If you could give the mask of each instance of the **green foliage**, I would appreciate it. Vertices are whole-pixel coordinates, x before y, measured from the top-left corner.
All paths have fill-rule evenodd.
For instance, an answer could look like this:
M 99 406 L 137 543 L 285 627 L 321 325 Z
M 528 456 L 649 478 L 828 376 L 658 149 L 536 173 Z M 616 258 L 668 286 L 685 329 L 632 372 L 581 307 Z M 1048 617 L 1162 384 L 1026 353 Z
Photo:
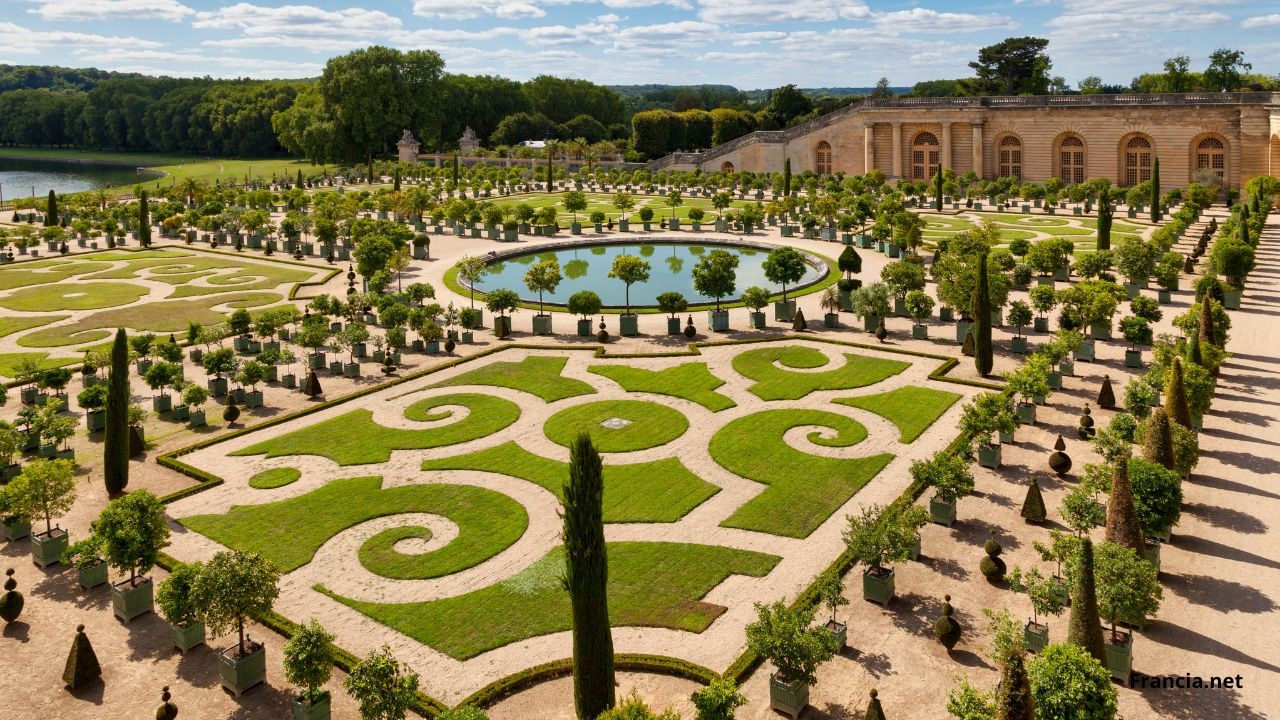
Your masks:
M 1172 431 L 1170 418 L 1163 408 L 1157 408 L 1146 421 L 1142 430 L 1143 438 L 1143 454 L 1146 460 L 1153 462 L 1171 470 L 1175 467 L 1175 462 Z
M 1032 658 L 1027 665 L 1035 707 L 1035 717 L 1041 720 L 1114 720 L 1117 710 L 1116 691 L 1111 681 L 1110 674 L 1098 659 L 1079 647 L 1071 644 L 1052 644 Z
M 948 502 L 953 502 L 974 492 L 974 479 L 965 458 L 942 450 L 927 460 L 917 460 L 912 463 L 910 473 L 913 481 L 935 489 L 935 494 L 938 499 Z
M 856 317 L 863 318 L 873 317 L 882 318 L 890 314 L 890 289 L 886 283 L 878 282 L 854 290 L 851 296 L 851 303 L 852 311 Z
M 536 264 L 527 271 L 524 277 L 524 282 L 531 292 L 538 292 L 539 302 L 539 314 L 543 313 L 543 292 L 554 292 L 562 278 L 561 269 L 557 261 L 553 259 L 548 259 Z
M 1115 466 L 1107 507 L 1106 530 L 1107 542 L 1119 544 L 1140 552 L 1143 546 L 1142 529 L 1138 519 L 1132 491 L 1128 477 L 1128 459 L 1121 459 Z
M 1176 524 L 1180 516 L 1182 498 L 1181 480 L 1177 473 L 1156 463 L 1134 457 L 1128 464 L 1128 472 L 1135 508 L 1143 535 L 1150 537 L 1166 530 Z
M 601 460 L 587 434 L 580 434 L 571 449 L 568 481 L 564 487 L 563 537 L 566 563 L 564 584 L 570 595 L 573 619 L 574 706 L 580 720 L 589 720 L 615 704 L 612 636 L 609 623 L 607 596 L 608 564 L 602 517 L 604 483 Z
M 849 353 L 844 353 L 845 363 L 841 367 L 823 372 L 793 372 L 777 366 L 809 370 L 829 364 L 828 356 L 817 350 L 805 346 L 787 345 L 746 351 L 735 356 L 732 361 L 733 370 L 743 376 L 756 382 L 748 390 L 763 400 L 792 400 L 801 398 L 816 390 L 841 390 L 858 388 L 874 384 L 905 371 L 911 365 L 905 362 L 875 358 Z
M 1027 521 L 1033 523 L 1043 522 L 1047 518 L 1047 513 L 1040 487 L 1037 478 L 1033 476 L 1028 484 L 1027 491 L 1021 510 L 1021 516 Z
M 833 399 L 834 403 L 860 408 L 884 417 L 894 424 L 901 433 L 899 441 L 905 444 L 913 442 L 953 405 L 962 395 L 923 387 L 907 385 L 885 393 Z
M 950 596 L 946 594 L 940 616 L 934 624 L 934 636 L 948 651 L 952 650 L 959 641 L 963 632 L 962 626 L 954 616 L 954 610 L 950 603 Z
M 990 374 L 993 367 L 993 357 L 991 317 L 991 302 L 989 280 L 987 270 L 988 255 L 984 253 L 980 256 L 978 268 L 978 281 L 973 300 L 973 308 L 974 324 L 971 330 L 974 335 L 974 355 L 976 371 L 984 377 Z
M 789 683 L 799 682 L 811 686 L 817 683 L 816 673 L 817 667 L 834 656 L 837 650 L 835 638 L 823 628 L 813 626 L 814 613 L 812 608 L 789 607 L 780 601 L 768 605 L 756 602 L 757 620 L 746 627 L 748 650 L 771 661 L 780 675 Z
M 915 505 L 905 511 L 891 507 L 887 508 L 877 505 L 870 505 L 863 508 L 859 514 L 847 516 L 848 525 L 843 534 L 845 544 L 854 561 L 871 569 L 881 569 L 909 558 L 911 550 L 919 537 L 919 530 L 927 521 L 927 514 Z
M 139 490 L 109 502 L 93 525 L 93 532 L 101 541 L 103 550 L 109 564 L 120 571 L 129 573 L 131 580 L 140 574 L 144 574 L 154 566 L 162 549 L 167 546 L 170 533 L 165 517 L 164 505 L 149 490 Z
M 736 281 L 736 272 L 739 262 L 737 255 L 721 249 L 713 249 L 698 260 L 692 271 L 694 288 L 700 295 L 715 298 L 715 309 L 719 312 L 721 298 L 734 294 Z
M 244 632 L 244 620 L 260 618 L 270 611 L 278 594 L 279 571 L 270 561 L 257 554 L 238 551 L 223 551 L 216 554 L 200 570 L 192 583 L 191 598 L 194 605 L 199 608 L 199 616 L 213 636 L 220 636 L 234 628 L 239 632 L 239 649 L 242 655 L 248 652 Z
M 351 670 L 350 674 L 344 682 L 344 687 L 358 703 L 361 720 L 403 720 L 409 708 L 415 704 L 420 677 L 407 667 L 403 667 L 392 655 L 389 646 L 383 645 L 380 649 L 372 652 Z
M 27 463 L 20 474 L 4 487 L 4 496 L 10 515 L 34 521 L 42 518 L 45 522 L 46 532 L 52 532 L 54 519 L 62 517 L 73 507 L 76 496 L 76 481 L 74 475 L 74 465 L 71 461 L 63 459 L 50 460 L 38 458 Z
M 768 304 L 770 295 L 769 291 L 763 288 L 756 286 L 745 289 L 741 295 L 740 299 L 743 304 L 754 312 L 758 312 Z
M 566 357 L 540 356 L 530 356 L 518 362 L 497 361 L 489 363 L 443 382 L 438 383 L 432 387 L 475 385 L 504 387 L 530 393 L 549 403 L 571 397 L 596 393 L 595 389 L 589 384 L 579 380 L 564 377 L 561 373 L 567 361 Z
M 503 288 L 491 291 L 485 296 L 486 306 L 490 311 L 504 316 L 509 312 L 513 312 L 519 307 L 519 296 L 515 291 Z M 466 322 L 465 316 L 462 325 L 467 328 L 475 327 L 475 322 Z M 464 308 L 462 312 L 463 316 L 473 308 Z
M 625 287 L 625 312 L 630 314 L 629 291 L 632 284 L 648 282 L 651 267 L 649 262 L 639 257 L 630 255 L 620 255 L 615 258 L 607 277 L 621 280 Z
M 1102 525 L 1106 520 L 1105 508 L 1094 498 L 1094 491 L 1083 486 L 1077 486 L 1069 491 L 1064 496 L 1061 508 L 1063 519 L 1067 526 L 1079 534 L 1085 533 L 1095 527 Z
M 633 689 L 632 693 L 615 706 L 599 714 L 594 720 L 680 720 L 678 713 L 669 709 L 664 711 L 660 714 L 656 713 L 638 697 Z
M 468 705 L 465 705 L 447 710 L 436 716 L 436 720 L 489 720 L 489 716 L 480 708 Z
M 300 625 L 283 647 L 283 664 L 288 682 L 305 689 L 300 699 L 309 704 L 313 704 L 323 699 L 328 694 L 318 689 L 329 681 L 332 673 L 335 651 L 333 644 L 334 636 L 325 630 L 313 617 L 309 622 Z
M 183 625 L 196 619 L 199 615 L 199 609 L 192 596 L 192 589 L 196 580 L 204 566 L 200 562 L 177 564 L 171 571 L 168 577 L 161 581 L 156 588 L 155 600 L 166 620 L 172 625 Z
M 711 373 L 705 363 L 687 363 L 656 371 L 619 364 L 589 366 L 587 371 L 613 380 L 629 392 L 646 392 L 681 398 L 699 404 L 713 412 L 735 407 L 736 403 L 724 395 L 715 391 L 726 382 Z
M 17 590 L 17 582 L 13 579 L 14 569 L 9 567 L 6 571 L 6 580 L 4 584 L 4 593 L 0 598 L 0 619 L 4 620 L 6 624 L 14 622 L 20 615 L 25 603 L 22 593 Z M 4 499 L 0 495 L 0 500 Z
M 1099 545 L 1095 567 L 1098 605 L 1102 615 L 1111 625 L 1111 633 L 1115 633 L 1115 623 L 1138 621 L 1154 615 L 1159 609 L 1162 593 L 1157 577 L 1158 572 L 1155 566 L 1147 562 L 1133 549 L 1109 542 Z
M 1032 568 L 1025 572 L 1019 567 L 1015 566 L 1009 573 L 1008 578 L 1010 589 L 1016 592 L 1026 592 L 1033 608 L 1033 621 L 1038 622 L 1039 615 L 1056 616 L 1061 614 L 1065 608 L 1060 595 L 1057 591 L 1057 582 L 1051 578 L 1045 577 L 1038 568 Z
M 659 309 L 663 312 L 673 317 L 686 311 L 688 307 L 688 302 L 681 293 L 672 291 L 659 294 L 656 299 Z
M 1068 632 L 1068 643 L 1080 648 L 1097 662 L 1105 662 L 1105 652 L 1098 606 L 1098 599 L 1095 576 L 1093 542 L 1086 534 L 1080 539 L 1071 577 L 1073 581 Z M 1034 680 L 1035 674 L 1033 669 L 1033 689 L 1036 685 Z M 1036 698 L 1039 702 L 1039 691 Z
M 798 282 L 805 274 L 807 266 L 802 255 L 792 247 L 786 245 L 777 247 L 770 251 L 763 264 L 765 275 L 770 282 L 777 283 L 782 286 L 782 299 L 786 301 L 786 285 Z
M 708 685 L 697 690 L 690 697 L 696 711 L 695 720 L 733 720 L 737 708 L 747 704 L 747 699 L 739 690 L 738 686 L 731 680 L 724 678 L 717 678 Z
M 847 277 L 861 272 L 862 264 L 861 257 L 853 245 L 846 245 L 838 257 L 837 262 L 838 269 Z
M 106 411 L 103 446 L 104 450 L 103 475 L 108 495 L 114 495 L 124 491 L 127 486 L 129 477 L 129 431 L 127 417 L 130 402 L 128 342 L 125 332 L 123 328 L 117 330 L 111 353 L 111 368 L 108 380 L 108 394 L 105 404 Z
M 95 652 L 89 640 L 84 632 L 84 625 L 79 625 L 66 661 L 62 677 L 65 686 L 74 693 L 82 690 L 97 681 L 101 675 L 101 668 Z
M 967 677 L 957 676 L 957 685 L 947 692 L 947 712 L 958 720 L 995 720 L 995 706 L 992 693 L 981 691 L 971 685 Z
M 567 305 L 567 309 L 570 313 L 578 315 L 584 319 L 588 319 L 592 316 L 599 312 L 602 307 L 602 302 L 598 295 L 594 292 L 589 290 L 584 290 L 573 294 L 568 300 Z

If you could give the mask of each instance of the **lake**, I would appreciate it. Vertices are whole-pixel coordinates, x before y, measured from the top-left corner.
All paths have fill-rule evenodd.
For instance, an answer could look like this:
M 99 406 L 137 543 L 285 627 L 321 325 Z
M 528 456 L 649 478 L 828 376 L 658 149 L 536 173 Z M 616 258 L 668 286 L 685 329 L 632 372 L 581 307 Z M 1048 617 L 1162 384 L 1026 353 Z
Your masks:
M 50 189 L 60 194 L 80 192 L 106 186 L 130 186 L 142 180 L 152 179 L 157 175 L 153 172 L 139 174 L 136 168 L 118 165 L 17 159 L 0 157 L 0 182 L 4 200 L 12 200 L 19 197 L 45 197 Z

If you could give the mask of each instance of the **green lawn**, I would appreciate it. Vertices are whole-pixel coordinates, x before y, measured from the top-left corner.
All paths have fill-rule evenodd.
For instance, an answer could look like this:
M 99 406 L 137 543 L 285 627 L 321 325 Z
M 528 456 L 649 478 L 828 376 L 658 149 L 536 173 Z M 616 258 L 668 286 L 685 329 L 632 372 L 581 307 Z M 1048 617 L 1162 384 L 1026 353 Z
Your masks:
M 520 640 L 572 629 L 570 601 L 561 581 L 564 569 L 563 549 L 557 548 L 521 573 L 486 588 L 452 598 L 417 603 L 387 604 L 356 601 L 319 590 L 376 620 L 460 661 Z M 707 594 L 732 574 L 762 577 L 780 560 L 777 556 L 717 546 L 664 543 L 621 542 L 608 544 L 609 570 L 608 598 L 610 622 L 613 626 L 660 627 L 702 633 L 726 608 L 701 601 Z
M 604 464 L 603 515 L 605 522 L 675 522 L 716 493 L 720 488 L 694 475 L 675 457 L 650 462 L 631 464 Z M 512 441 L 498 446 L 464 455 L 425 460 L 422 470 L 472 470 L 496 473 L 518 478 L 537 484 L 563 500 L 563 485 L 568 479 L 568 464 L 534 455 Z
M 18 267 L 0 269 L 0 291 L 30 286 L 58 283 L 74 276 L 111 269 L 107 263 L 82 260 L 55 259 L 25 263 Z
M 547 438 L 564 447 L 572 447 L 580 431 L 588 434 L 599 452 L 625 452 L 641 450 L 665 444 L 681 436 L 688 428 L 688 420 L 678 411 L 658 403 L 636 400 L 609 400 L 581 404 L 558 412 L 547 420 L 543 429 Z M 607 427 L 602 424 L 613 419 L 619 419 L 630 423 L 618 428 Z
M 905 386 L 885 393 L 849 398 L 834 399 L 835 403 L 863 409 L 881 416 L 893 423 L 900 430 L 900 443 L 909 443 L 915 440 L 959 399 L 962 395 L 929 388 L 913 386 Z
M 343 466 L 387 462 L 393 450 L 426 449 L 456 444 L 487 436 L 509 426 L 519 418 L 520 410 L 516 404 L 504 399 L 480 394 L 461 393 L 434 397 L 414 403 L 404 410 L 406 418 L 419 421 L 443 419 L 448 413 L 430 413 L 432 409 L 446 405 L 466 406 L 470 412 L 461 421 L 423 430 L 409 430 L 385 427 L 374 422 L 371 410 L 358 409 L 273 438 L 232 453 L 237 456 L 266 454 L 267 458 L 296 455 L 317 455 L 326 457 Z
M 595 365 L 588 368 L 590 372 L 611 379 L 629 392 L 645 392 L 682 398 L 701 405 L 714 412 L 734 407 L 734 401 L 715 391 L 726 382 L 713 375 L 704 363 L 685 363 L 665 370 L 655 371 L 621 365 Z
M 801 398 L 815 390 L 845 390 L 871 385 L 893 376 L 910 367 L 908 362 L 873 358 L 845 352 L 846 363 L 839 368 L 823 372 L 793 372 L 777 367 L 775 362 L 785 367 L 800 369 L 810 369 L 822 367 L 828 363 L 827 356 L 818 350 L 802 346 L 781 346 L 757 349 L 741 353 L 733 358 L 732 366 L 739 374 L 756 382 L 748 389 L 763 400 L 792 400 Z
M 419 555 L 399 553 L 394 546 L 402 540 L 411 538 L 427 541 L 434 535 L 429 528 L 410 525 L 391 528 L 378 533 L 364 542 L 358 552 L 361 565 L 380 576 L 395 578 L 414 578 L 414 573 L 420 569 L 420 564 L 416 562 Z
M 20 352 L 18 353 L 0 353 L 0 376 L 11 378 L 15 377 L 22 362 L 28 358 L 33 359 L 40 363 L 42 369 L 61 367 L 81 363 L 79 358 L 51 358 L 47 352 Z
M 294 468 L 273 468 L 258 473 L 251 477 L 248 484 L 251 488 L 260 489 L 273 489 L 291 484 L 301 478 L 301 472 Z
M 567 357 L 541 356 L 530 356 L 520 361 L 500 361 L 490 363 L 433 386 L 440 387 L 471 385 L 483 385 L 501 387 L 531 393 L 548 403 L 575 396 L 593 394 L 597 391 L 588 384 L 576 379 L 563 377 L 561 373 L 567 361 Z
M 22 316 L 0 317 L 0 338 L 4 336 L 67 319 L 70 315 L 43 315 L 41 316 Z
M 88 282 L 78 281 L 73 283 L 62 283 L 33 286 L 19 289 L 0 299 L 0 305 L 11 310 L 27 312 L 49 312 L 75 310 L 93 310 L 131 304 L 150 293 L 146 286 L 120 282 Z
M 513 544 L 526 530 L 529 519 L 522 505 L 502 494 L 470 485 L 415 485 L 381 488 L 381 477 L 338 479 L 296 498 L 260 505 L 234 506 L 225 514 L 191 516 L 178 519 L 181 524 L 230 548 L 260 553 L 287 573 L 309 562 L 322 544 L 341 531 L 377 517 L 406 513 L 431 513 L 445 516 L 459 527 L 459 535 L 443 548 L 410 558 L 413 577 L 440 577 L 477 565 Z M 389 568 L 404 568 L 392 562 Z
M 252 290 L 273 290 L 282 285 L 290 285 L 306 281 L 314 276 L 316 272 L 274 263 L 243 262 L 230 258 L 188 255 L 180 252 L 141 258 L 129 258 L 127 265 L 86 276 L 86 280 L 139 278 L 141 270 L 150 270 L 149 279 L 177 286 L 168 297 L 173 299 Z M 208 277 L 209 286 L 189 284 L 193 279 Z
M 786 432 L 797 426 L 816 426 L 827 429 L 827 433 L 811 432 L 808 437 L 814 444 L 831 447 L 850 447 L 866 439 L 867 430 L 859 422 L 824 410 L 779 409 L 759 412 L 730 422 L 713 436 L 709 448 L 713 459 L 730 472 L 768 486 L 763 492 L 739 508 L 721 525 L 798 538 L 805 538 L 887 465 L 894 457 L 886 453 L 863 458 L 847 459 L 826 458 L 805 453 L 790 446 L 783 439 Z

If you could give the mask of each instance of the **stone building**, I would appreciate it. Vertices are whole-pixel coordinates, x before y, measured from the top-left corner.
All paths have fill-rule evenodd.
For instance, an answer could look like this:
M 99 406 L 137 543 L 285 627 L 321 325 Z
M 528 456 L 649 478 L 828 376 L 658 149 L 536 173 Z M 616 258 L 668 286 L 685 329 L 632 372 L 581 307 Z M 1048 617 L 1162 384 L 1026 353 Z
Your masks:
M 1155 157 L 1159 156 L 1162 186 L 1185 186 L 1203 168 L 1220 176 L 1227 187 L 1239 187 L 1251 177 L 1265 174 L 1280 175 L 1280 92 L 1080 95 L 993 97 L 868 99 L 783 131 L 758 131 L 702 152 L 673 154 L 650 163 L 655 168 L 780 172 L 789 157 L 794 172 L 863 174 L 877 168 L 892 178 L 928 180 L 940 164 L 962 174 L 971 170 L 984 179 L 1011 176 L 1034 182 L 1058 176 L 1068 183 L 1104 177 L 1125 188 L 1150 178 Z
M 399 163 L 412 164 L 417 164 L 420 144 L 414 137 L 410 130 L 405 129 L 401 138 L 397 143 L 397 155 Z
M 463 134 L 459 140 L 459 152 L 464 155 L 469 155 L 479 149 L 480 145 L 479 138 L 471 127 L 466 126 Z

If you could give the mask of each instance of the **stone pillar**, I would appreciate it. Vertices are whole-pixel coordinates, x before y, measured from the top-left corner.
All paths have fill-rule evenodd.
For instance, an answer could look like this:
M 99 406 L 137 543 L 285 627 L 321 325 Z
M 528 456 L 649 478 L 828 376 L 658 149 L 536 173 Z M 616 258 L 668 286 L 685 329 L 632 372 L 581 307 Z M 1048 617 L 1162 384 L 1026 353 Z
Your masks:
M 980 179 L 985 177 L 984 173 L 983 162 L 984 151 L 983 146 L 983 122 L 971 122 L 972 134 L 972 157 L 973 171 Z
M 875 160 L 874 155 L 874 124 L 869 123 L 864 125 L 864 164 L 863 173 L 865 174 L 871 171 L 874 167 Z
M 892 125 L 892 177 L 899 178 L 903 176 L 902 155 L 902 123 L 895 121 Z
M 951 131 L 952 129 L 950 121 L 943 121 L 941 128 L 941 154 L 940 163 L 942 167 L 947 168 L 954 167 L 954 160 L 952 154 L 952 138 Z

